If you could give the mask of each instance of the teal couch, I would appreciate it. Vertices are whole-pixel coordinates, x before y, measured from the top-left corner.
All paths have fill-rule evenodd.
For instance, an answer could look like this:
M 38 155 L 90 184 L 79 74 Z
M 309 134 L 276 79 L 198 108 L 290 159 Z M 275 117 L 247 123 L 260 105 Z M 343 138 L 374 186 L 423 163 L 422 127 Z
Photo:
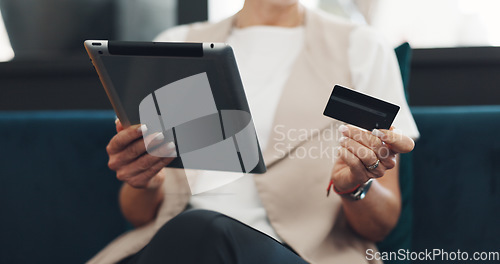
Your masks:
M 126 229 L 128 225 L 120 214 L 117 197 L 120 184 L 107 166 L 107 156 L 104 148 L 114 132 L 114 113 L 110 111 L 56 111 L 52 112 L 0 112 L 0 209 L 0 263 L 81 263 Z
M 1 170 L 0 199 L 0 263 L 82 263 L 115 237 L 130 227 L 120 214 L 117 202 L 117 197 L 120 184 L 108 168 L 105 146 L 114 133 L 114 113 L 110 111 L 49 111 L 45 112 L 0 112 L 0 166 Z M 413 250 L 440 248 L 452 250 L 487 250 L 500 246 L 500 232 L 497 223 L 500 216 L 500 177 L 498 167 L 500 159 L 500 144 L 497 134 L 500 129 L 500 106 L 485 107 L 417 107 L 411 108 L 422 135 L 413 153 L 403 164 L 414 176 L 405 183 L 414 186 L 412 195 L 411 188 L 404 191 L 405 209 L 398 228 L 381 247 L 388 251 L 408 248 L 413 239 Z
M 463 107 L 414 107 L 412 111 L 422 135 L 413 152 L 413 218 L 413 250 L 418 252 L 435 249 L 451 252 L 464 251 L 469 253 L 470 258 L 474 252 L 500 252 L 500 106 Z M 485 263 L 469 261 L 468 263 Z M 500 260 L 497 255 L 496 264 Z

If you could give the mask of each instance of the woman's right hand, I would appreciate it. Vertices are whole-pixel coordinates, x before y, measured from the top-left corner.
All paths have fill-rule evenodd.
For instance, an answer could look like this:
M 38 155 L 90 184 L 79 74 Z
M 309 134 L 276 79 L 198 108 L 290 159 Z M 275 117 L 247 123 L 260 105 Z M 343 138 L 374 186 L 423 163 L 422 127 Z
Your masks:
M 175 145 L 171 142 L 164 142 L 164 137 L 162 133 L 157 133 L 150 135 L 151 139 L 148 147 L 162 146 L 156 149 L 161 152 L 158 156 L 147 153 L 144 141 L 142 135 L 147 131 L 145 125 L 134 125 L 124 129 L 121 123 L 117 118 L 116 123 L 117 134 L 111 139 L 106 148 L 109 158 L 108 167 L 112 170 L 116 172 L 116 176 L 119 180 L 124 182 L 135 188 L 159 188 L 163 182 L 164 174 L 159 172 L 175 158 L 171 157 L 164 157 L 175 152 Z

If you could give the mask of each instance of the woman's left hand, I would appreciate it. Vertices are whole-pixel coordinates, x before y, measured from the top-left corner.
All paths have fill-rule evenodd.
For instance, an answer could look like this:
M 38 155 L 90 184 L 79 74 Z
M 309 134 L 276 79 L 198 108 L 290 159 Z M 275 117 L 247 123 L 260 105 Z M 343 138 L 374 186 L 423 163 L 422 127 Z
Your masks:
M 375 130 L 371 132 L 349 125 L 341 125 L 338 131 L 342 133 L 338 154 L 338 158 L 334 166 L 331 177 L 335 189 L 339 192 L 345 192 L 353 189 L 357 186 L 366 182 L 372 178 L 379 178 L 384 176 L 386 171 L 395 167 L 396 163 L 396 155 L 400 153 L 406 153 L 412 151 L 415 145 L 412 139 L 395 131 L 393 126 L 390 130 Z

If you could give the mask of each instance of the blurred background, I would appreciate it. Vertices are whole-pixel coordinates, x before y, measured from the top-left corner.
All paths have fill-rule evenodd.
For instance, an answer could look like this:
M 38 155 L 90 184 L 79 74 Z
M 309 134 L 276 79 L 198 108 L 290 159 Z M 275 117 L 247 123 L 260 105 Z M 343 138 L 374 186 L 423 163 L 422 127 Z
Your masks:
M 244 0 L 187 0 L 183 1 L 167 0 L 78 0 L 71 1 L 55 0 L 1 0 L 0 5 L 3 20 L 0 24 L 0 60 L 5 61 L 14 58 L 13 47 L 18 57 L 54 54 L 71 51 L 81 51 L 81 40 L 87 38 L 103 38 L 125 40 L 150 40 L 163 30 L 175 25 L 204 20 L 217 21 L 234 14 L 242 7 Z M 369 24 L 381 31 L 392 44 L 397 45 L 404 41 L 408 41 L 416 48 L 471 46 L 488 46 L 500 44 L 500 32 L 497 27 L 500 23 L 500 18 L 496 12 L 500 7 L 500 2 L 493 0 L 442 0 L 438 1 L 426 0 L 417 1 L 409 0 L 302 0 L 303 4 L 311 8 L 318 7 L 328 12 L 345 17 L 359 23 Z
M 235 13 L 242 7 L 242 0 L 0 0 L 0 169 L 0 209 L 0 263 L 82 263 L 115 237 L 131 227 L 120 215 L 116 198 L 120 184 L 108 168 L 105 146 L 114 133 L 114 112 L 84 49 L 83 40 L 90 39 L 131 40 L 142 41 L 152 40 L 159 32 L 176 25 L 208 20 L 218 21 Z M 404 211 L 397 230 L 379 246 L 387 250 L 403 248 L 415 251 L 442 249 L 447 251 L 500 252 L 500 169 L 500 141 L 497 136 L 500 126 L 500 0 L 301 0 L 309 8 L 319 8 L 361 24 L 371 25 L 381 33 L 393 48 L 407 41 L 412 48 L 398 53 L 406 83 L 406 94 L 421 135 L 413 153 L 405 156 L 401 182 L 403 191 Z
M 0 110 L 53 109 L 110 109 L 109 104 L 88 63 L 83 62 L 86 55 L 82 45 L 84 39 L 151 40 L 160 32 L 175 25 L 207 20 L 218 21 L 235 13 L 243 6 L 243 0 L 71 0 L 0 0 L 0 61 L 9 62 L 0 64 L 0 83 L 3 95 L 0 99 Z M 488 48 L 500 44 L 500 18 L 495 11 L 500 9 L 500 2 L 493 0 L 397 0 L 302 0 L 303 4 L 311 8 L 320 8 L 328 12 L 345 17 L 357 23 L 369 24 L 379 30 L 393 47 L 407 41 L 414 48 L 412 74 L 409 89 L 413 105 L 438 105 L 495 104 L 500 101 L 500 93 L 491 82 L 480 79 L 470 81 L 461 70 L 474 66 L 475 75 L 497 72 L 500 55 L 496 48 Z M 53 95 L 42 102 L 36 99 L 45 94 Z M 63 77 L 69 75 L 80 80 L 76 82 Z M 467 93 L 471 86 L 480 93 Z M 21 92 L 25 100 L 14 100 Z M 452 72 L 445 70 L 450 64 L 454 65 Z M 426 66 L 433 65 L 432 71 Z M 433 82 L 423 80 L 430 78 Z

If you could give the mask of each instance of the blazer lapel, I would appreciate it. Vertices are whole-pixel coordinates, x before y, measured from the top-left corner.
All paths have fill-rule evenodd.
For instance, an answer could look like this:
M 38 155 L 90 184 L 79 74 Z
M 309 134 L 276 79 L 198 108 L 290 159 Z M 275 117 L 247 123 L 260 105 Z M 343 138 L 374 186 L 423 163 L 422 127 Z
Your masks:
M 191 42 L 219 42 L 221 43 L 226 42 L 231 32 L 235 19 L 235 15 L 213 24 L 205 23 L 199 23 L 193 24 L 190 28 L 187 36 L 186 37 L 186 41 Z

